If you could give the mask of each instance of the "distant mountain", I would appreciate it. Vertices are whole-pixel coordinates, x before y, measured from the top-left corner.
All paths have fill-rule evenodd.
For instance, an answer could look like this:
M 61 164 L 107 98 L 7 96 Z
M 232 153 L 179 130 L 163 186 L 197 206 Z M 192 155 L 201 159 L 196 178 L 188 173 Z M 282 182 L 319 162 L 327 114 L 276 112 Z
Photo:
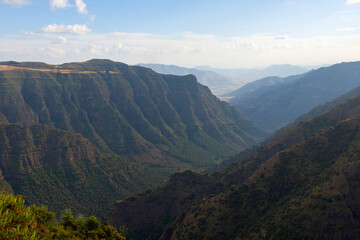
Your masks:
M 27 203 L 45 204 L 53 211 L 61 215 L 65 209 L 70 208 L 75 214 L 80 213 L 88 215 L 95 215 L 104 220 L 109 216 L 109 212 L 115 201 L 157 186 L 161 183 L 162 179 L 152 172 L 137 164 L 115 155 L 102 152 L 81 135 L 51 128 L 45 125 L 35 125 L 29 128 L 16 124 L 0 124 L 0 187 L 17 194 L 26 195 Z
M 302 74 L 310 70 L 301 67 L 288 64 L 284 64 L 282 65 L 273 65 L 263 69 L 226 69 L 206 67 L 196 67 L 197 69 L 202 70 L 213 71 L 218 73 L 230 79 L 235 83 L 240 83 L 244 84 L 248 83 L 252 81 L 271 76 L 284 77 Z
M 242 99 L 249 98 L 271 91 L 280 87 L 286 84 L 292 83 L 306 75 L 308 73 L 303 73 L 305 74 L 302 74 L 286 77 L 285 78 L 273 76 L 274 77 L 267 77 L 251 82 L 236 90 L 232 92 L 221 95 L 223 97 L 227 97 L 229 98 L 229 102 L 235 105 L 237 101 L 241 101 Z
M 253 155 L 234 163 L 211 176 L 186 173 L 176 176 L 176 181 L 170 180 L 164 187 L 118 202 L 111 214 L 110 222 L 115 225 L 123 223 L 126 219 L 130 234 L 127 239 L 293 239 L 360 239 L 360 210 L 358 202 L 360 195 L 360 94 L 338 105 L 331 110 L 310 120 L 292 125 L 275 135 Z M 178 195 L 186 208 L 176 208 L 180 211 L 164 211 L 158 215 L 156 209 L 173 209 L 179 203 L 168 201 L 168 197 L 176 199 Z M 144 227 L 156 225 L 160 227 L 147 229 L 140 238 L 136 233 Z M 200 189 L 204 190 L 198 195 L 190 191 Z M 142 218 L 137 218 L 137 212 L 142 212 Z
M 295 123 L 299 123 L 300 122 L 309 120 L 313 118 L 318 115 L 322 114 L 330 110 L 336 106 L 347 101 L 352 98 L 356 97 L 356 96 L 360 95 L 360 87 L 357 87 L 351 91 L 341 96 L 330 102 L 328 102 L 324 104 L 314 108 L 309 112 L 303 115 L 295 120 Z
M 272 132 L 290 123 L 313 108 L 332 100 L 360 85 L 360 62 L 347 63 L 337 64 L 330 67 L 323 68 L 310 72 L 301 78 L 290 84 L 284 85 L 270 91 L 267 91 L 261 94 L 246 98 L 240 99 L 232 102 L 240 111 L 258 127 L 268 132 Z
M 178 75 L 182 76 L 191 74 L 195 76 L 200 83 L 210 88 L 213 94 L 217 95 L 222 93 L 226 91 L 229 87 L 233 87 L 234 84 L 227 78 L 215 72 L 211 71 L 206 71 L 190 68 L 181 67 L 174 65 L 152 64 L 137 64 L 140 66 L 150 68 L 156 72 L 163 74 L 167 74 Z
M 253 126 L 250 122 L 243 118 L 239 111 L 216 98 L 207 87 L 201 86 L 193 75 L 179 76 L 158 74 L 150 69 L 137 66 L 133 67 L 108 60 L 92 60 L 80 63 L 69 63 L 57 66 L 40 63 L 28 63 L 6 62 L 0 63 L 0 117 L 11 123 L 17 123 L 27 126 L 45 124 L 58 129 L 79 133 L 96 145 L 102 151 L 117 154 L 132 161 L 142 163 L 165 176 L 181 169 L 205 169 L 227 157 L 258 142 L 265 135 Z

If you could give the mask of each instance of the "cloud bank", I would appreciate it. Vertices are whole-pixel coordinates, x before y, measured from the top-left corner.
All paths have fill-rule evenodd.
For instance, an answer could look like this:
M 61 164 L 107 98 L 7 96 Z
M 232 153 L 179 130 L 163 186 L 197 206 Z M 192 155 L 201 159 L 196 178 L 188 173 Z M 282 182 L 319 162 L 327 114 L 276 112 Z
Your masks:
M 275 64 L 281 64 L 288 63 L 296 65 L 320 65 L 326 63 L 335 63 L 345 61 L 358 61 L 360 57 L 360 34 L 356 31 L 346 35 L 324 36 L 304 38 L 298 38 L 286 35 L 261 35 L 226 37 L 186 33 L 173 35 L 158 35 L 147 33 L 112 32 L 100 34 L 91 33 L 89 28 L 85 25 L 59 25 L 53 24 L 42 28 L 41 34 L 25 35 L 11 39 L 0 39 L 0 53 L 3 60 L 34 61 L 43 61 L 56 64 L 65 62 L 82 61 L 94 58 L 106 58 L 130 64 L 145 63 L 155 63 L 172 64 L 189 67 L 200 65 L 229 68 L 236 67 L 260 67 Z M 65 33 L 69 35 L 63 37 Z
M 44 27 L 38 32 L 43 33 L 63 33 L 80 35 L 84 35 L 87 33 L 91 32 L 91 28 L 90 30 L 86 25 L 73 24 L 75 25 L 62 25 L 52 24 Z

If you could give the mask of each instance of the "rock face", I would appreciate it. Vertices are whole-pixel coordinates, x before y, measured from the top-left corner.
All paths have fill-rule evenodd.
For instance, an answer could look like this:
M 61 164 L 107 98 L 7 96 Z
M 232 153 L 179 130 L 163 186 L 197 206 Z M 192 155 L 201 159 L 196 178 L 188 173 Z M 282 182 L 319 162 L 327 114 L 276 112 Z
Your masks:
M 192 202 L 168 224 L 160 229 L 156 229 L 157 233 L 162 231 L 160 239 L 360 239 L 360 208 L 358 202 L 360 195 L 360 95 L 343 102 L 331 110 L 308 121 L 297 123 L 278 133 L 257 151 L 254 155 L 241 160 L 212 175 L 211 179 L 201 183 L 205 192 L 195 196 Z M 141 197 L 133 198 L 131 204 L 128 203 L 129 199 L 116 204 L 111 219 L 115 225 L 120 219 L 127 223 L 132 232 L 140 231 L 142 225 L 136 225 L 140 221 L 130 215 L 123 218 L 116 210 L 127 208 L 126 212 L 139 211 L 155 207 L 160 209 L 167 205 L 161 205 L 162 199 L 166 199 L 167 193 L 157 194 L 163 190 L 160 188 Z M 191 183 L 185 176 L 174 190 L 178 194 L 193 188 Z M 159 234 L 154 237 L 153 232 L 147 231 L 143 238 L 130 234 L 128 239 L 158 239 Z
M 270 88 L 261 94 L 237 100 L 234 104 L 240 111 L 258 127 L 269 132 L 273 132 L 289 124 L 315 107 L 326 103 L 352 90 L 360 85 L 360 62 L 352 62 L 338 64 L 328 67 L 321 68 L 317 70 L 310 72 L 304 76 L 292 83 L 286 84 L 275 89 Z
M 39 63 L 26 63 L 6 62 L 0 63 L 0 120 L 31 126 L 35 124 L 44 124 L 64 130 L 80 133 L 103 151 L 112 152 L 156 169 L 160 173 L 166 175 L 180 169 L 204 169 L 216 163 L 221 159 L 256 143 L 265 135 L 244 119 L 238 111 L 216 98 L 207 87 L 200 85 L 192 75 L 182 77 L 158 74 L 149 69 L 141 67 L 133 67 L 107 60 L 92 60 L 84 63 L 72 63 L 56 66 Z
M 156 186 L 161 183 L 160 177 L 138 165 L 115 155 L 101 152 L 96 146 L 80 135 L 51 128 L 45 125 L 35 125 L 29 128 L 16 124 L 1 124 L 0 129 L 0 169 L 1 177 L 0 186 L 15 193 L 26 195 L 27 203 L 38 203 L 48 205 L 50 209 L 60 214 L 67 208 L 71 208 L 75 213 L 90 214 L 96 215 L 103 219 L 108 217 L 109 211 L 116 200 Z

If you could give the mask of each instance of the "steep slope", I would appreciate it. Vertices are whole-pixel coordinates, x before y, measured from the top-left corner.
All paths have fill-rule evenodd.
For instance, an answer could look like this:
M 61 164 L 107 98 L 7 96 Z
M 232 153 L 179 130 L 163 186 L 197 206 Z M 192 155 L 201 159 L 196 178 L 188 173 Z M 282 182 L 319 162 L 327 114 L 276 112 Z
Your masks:
M 180 215 L 191 206 L 192 202 L 202 198 L 210 192 L 219 191 L 219 185 L 213 177 L 189 171 L 178 173 L 171 176 L 169 180 L 161 187 L 153 191 L 148 191 L 144 193 L 118 202 L 115 206 L 114 210 L 111 212 L 110 221 L 118 227 L 125 225 L 129 230 L 128 239 L 159 239 L 165 227 L 176 219 Z
M 360 209 L 357 200 L 360 196 L 359 168 L 360 164 L 360 119 L 358 115 L 320 133 L 300 144 L 278 153 L 264 163 L 251 174 L 244 182 L 193 206 L 187 213 L 173 232 L 170 239 L 310 239 L 359 239 L 360 229 Z
M 228 102 L 234 105 L 238 102 L 244 99 L 248 98 L 252 98 L 278 88 L 286 84 L 290 84 L 306 75 L 308 73 L 304 73 L 306 74 L 295 75 L 283 78 L 274 76 L 272 77 L 267 77 L 251 82 L 236 90 L 232 92 L 228 93 L 222 95 L 222 97 L 226 97 L 230 99 L 229 100 Z
M 192 203 L 186 203 L 187 209 L 177 214 L 175 220 L 163 227 L 161 239 L 358 239 L 360 223 L 358 202 L 360 185 L 358 176 L 360 163 L 360 94 L 338 105 L 331 110 L 308 121 L 297 123 L 282 131 L 272 138 L 253 155 L 234 163 L 213 175 L 211 181 L 201 183 L 202 187 L 206 192 L 199 197 L 195 194 Z M 136 197 L 129 205 L 126 200 L 118 203 L 113 210 L 110 221 L 114 224 L 127 222 L 133 232 L 137 231 L 139 222 L 134 216 L 128 215 L 125 220 L 119 221 L 123 215 L 119 213 L 127 206 L 126 212 L 132 212 L 135 207 L 138 212 L 142 209 L 138 202 L 148 202 L 146 209 L 152 209 L 152 203 L 156 202 L 157 209 L 165 206 L 160 203 L 169 195 L 149 192 L 140 200 Z M 179 187 L 172 191 L 180 193 L 186 189 L 197 189 L 185 177 Z M 129 239 L 142 239 L 136 236 L 129 235 Z M 156 193 L 162 192 L 160 188 Z
M 6 62 L 0 64 L 0 113 L 11 123 L 18 123 L 28 126 L 40 123 L 64 130 L 80 133 L 104 151 L 113 152 L 137 162 L 141 162 L 156 169 L 166 175 L 180 169 L 204 169 L 223 158 L 254 144 L 263 136 L 262 132 L 253 127 L 237 110 L 222 102 L 212 95 L 209 89 L 197 83 L 196 79 L 193 75 L 184 76 L 162 75 L 142 67 L 133 67 L 107 60 L 92 60 L 84 63 L 70 63 L 57 66 L 40 63 L 26 63 Z
M 137 65 L 149 68 L 159 73 L 165 74 L 180 75 L 182 76 L 191 74 L 195 76 L 200 83 L 208 87 L 212 90 L 213 94 L 217 95 L 225 92 L 229 88 L 231 88 L 235 85 L 229 79 L 215 72 L 211 71 L 204 71 L 192 68 L 181 67 L 173 65 L 153 64 L 139 64 Z
M 303 115 L 297 119 L 296 120 L 295 122 L 297 123 L 302 121 L 306 121 L 311 119 L 318 115 L 322 114 L 330 110 L 336 106 L 352 98 L 355 98 L 355 100 L 357 96 L 360 95 L 360 87 L 357 87 L 351 91 L 339 97 L 332 101 L 316 107 L 309 112 Z
M 249 119 L 257 126 L 266 131 L 272 132 L 294 121 L 295 119 L 309 111 L 313 108 L 332 100 L 360 85 L 360 62 L 347 63 L 337 64 L 330 67 L 323 68 L 313 71 L 291 84 L 286 85 L 276 89 L 254 97 L 244 99 L 240 101 L 236 102 L 236 107 Z
M 52 210 L 61 214 L 66 208 L 70 208 L 76 213 L 93 214 L 105 220 L 108 216 L 110 209 L 117 199 L 121 199 L 134 194 L 159 185 L 161 181 L 160 177 L 138 165 L 112 154 L 103 153 L 91 143 L 80 135 L 51 128 L 44 125 L 35 125 L 29 128 L 16 124 L 1 124 L 0 129 L 0 171 L 2 180 L 1 187 L 19 194 L 27 196 L 27 203 L 46 204 Z

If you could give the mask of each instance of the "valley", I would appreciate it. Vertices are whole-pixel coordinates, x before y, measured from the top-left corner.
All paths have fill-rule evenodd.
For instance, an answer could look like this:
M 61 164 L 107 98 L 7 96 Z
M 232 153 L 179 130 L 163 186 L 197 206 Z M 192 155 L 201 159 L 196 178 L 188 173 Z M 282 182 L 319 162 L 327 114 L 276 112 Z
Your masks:
M 179 76 L 159 74 L 149 69 L 106 60 L 95 59 L 86 62 L 51 65 L 34 62 L 0 62 L 0 166 L 1 170 L 0 187 L 9 192 L 25 195 L 27 203 L 45 204 L 60 217 L 66 207 L 76 214 L 94 215 L 118 228 L 127 227 L 127 239 L 239 239 L 268 237 L 279 239 L 291 238 L 294 231 L 301 238 L 327 239 L 336 232 L 341 236 L 356 236 L 358 232 L 345 226 L 359 224 L 356 216 L 357 180 L 358 138 L 360 108 L 357 63 L 345 63 L 289 77 L 269 77 L 250 83 L 226 96 L 234 96 L 229 103 L 240 109 L 241 104 L 251 107 L 248 101 L 272 95 L 272 99 L 290 97 L 286 102 L 311 100 L 306 108 L 316 107 L 300 117 L 301 109 L 292 115 L 295 121 L 283 122 L 283 128 L 270 137 L 244 117 L 239 110 L 218 99 L 192 75 Z M 274 104 L 273 108 L 290 116 L 287 105 L 276 104 L 267 99 L 259 101 Z M 315 222 L 324 226 L 320 235 L 312 226 Z M 271 117 L 265 115 L 254 121 L 257 126 L 264 117 L 271 124 Z M 319 215 L 339 216 L 339 218 L 319 219 Z M 340 93 L 353 88 L 353 90 L 339 97 Z M 308 92 L 308 88 L 324 90 Z M 322 105 L 323 99 L 333 100 Z M 350 211 L 355 215 L 342 215 Z M 333 230 L 326 230 L 329 223 Z
M 178 1 L 154 0 L 150 1 L 30 0 L 0 0 L 0 240 L 360 240 L 360 0 L 198 1 Z

